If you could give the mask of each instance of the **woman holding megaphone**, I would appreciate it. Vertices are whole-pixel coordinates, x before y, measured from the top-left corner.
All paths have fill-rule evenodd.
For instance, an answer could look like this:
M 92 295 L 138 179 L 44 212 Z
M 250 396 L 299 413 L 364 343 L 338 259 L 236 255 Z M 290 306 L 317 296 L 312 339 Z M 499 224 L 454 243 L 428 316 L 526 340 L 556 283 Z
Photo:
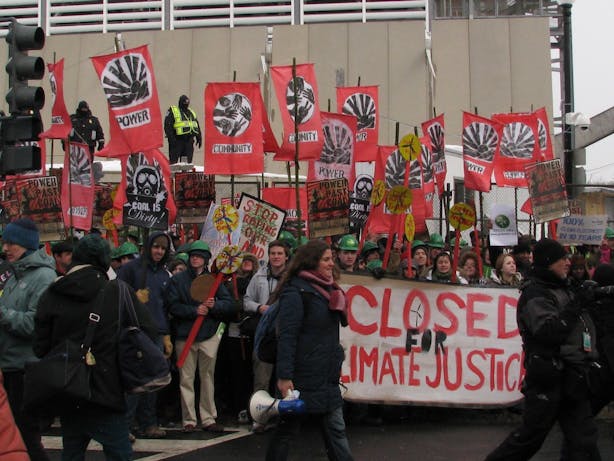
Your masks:
M 353 460 L 346 433 L 342 409 L 342 400 L 339 383 L 344 353 L 339 340 L 339 325 L 347 326 L 347 301 L 344 293 L 335 280 L 335 266 L 330 246 L 323 241 L 313 240 L 299 247 L 273 296 L 279 301 L 277 357 L 276 366 L 277 388 L 283 398 L 296 389 L 300 392 L 300 397 L 305 403 L 305 414 L 294 413 L 282 414 L 276 430 L 269 443 L 266 457 L 267 461 L 286 460 L 291 442 L 308 420 L 318 424 L 324 439 L 327 455 L 330 460 Z

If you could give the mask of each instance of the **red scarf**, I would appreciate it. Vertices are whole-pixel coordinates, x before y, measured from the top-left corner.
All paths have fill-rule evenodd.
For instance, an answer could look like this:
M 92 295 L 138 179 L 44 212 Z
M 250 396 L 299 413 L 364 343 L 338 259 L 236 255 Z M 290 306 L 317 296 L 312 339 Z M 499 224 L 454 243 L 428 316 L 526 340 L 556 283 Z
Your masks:
M 313 270 L 308 271 L 300 271 L 298 276 L 309 282 L 324 298 L 328 300 L 328 306 L 330 311 L 337 311 L 341 313 L 341 323 L 343 326 L 347 326 L 347 300 L 344 292 L 331 276 L 330 278 L 324 277 L 320 272 Z

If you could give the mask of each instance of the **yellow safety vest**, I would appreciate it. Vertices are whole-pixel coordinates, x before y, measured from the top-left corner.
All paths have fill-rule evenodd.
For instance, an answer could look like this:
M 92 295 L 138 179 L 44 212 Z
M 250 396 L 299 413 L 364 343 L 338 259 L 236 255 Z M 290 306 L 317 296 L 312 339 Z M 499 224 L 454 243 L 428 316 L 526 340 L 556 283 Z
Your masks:
M 171 106 L 171 110 L 174 118 L 174 122 L 173 127 L 175 129 L 175 133 L 179 136 L 189 134 L 198 134 L 198 123 L 196 119 L 196 115 L 194 111 L 189 107 L 188 109 L 192 115 L 193 119 L 189 120 L 182 119 L 181 112 L 177 106 Z

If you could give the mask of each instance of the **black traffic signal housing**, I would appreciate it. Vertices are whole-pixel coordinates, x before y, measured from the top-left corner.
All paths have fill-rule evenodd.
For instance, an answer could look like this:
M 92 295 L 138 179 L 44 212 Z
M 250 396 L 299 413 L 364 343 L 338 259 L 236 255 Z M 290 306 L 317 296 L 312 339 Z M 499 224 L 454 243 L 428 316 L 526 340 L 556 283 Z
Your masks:
M 12 18 L 6 40 L 9 46 L 9 58 L 6 68 L 8 74 L 9 90 L 6 97 L 11 115 L 0 117 L 0 175 L 13 174 L 33 170 L 37 170 L 41 168 L 40 147 L 36 144 L 43 129 L 39 111 L 44 106 L 45 98 L 44 90 L 40 87 L 28 87 L 28 79 L 40 79 L 44 76 L 45 66 L 42 57 L 28 56 L 28 50 L 39 50 L 43 48 L 45 40 L 45 34 L 41 27 L 24 25 Z

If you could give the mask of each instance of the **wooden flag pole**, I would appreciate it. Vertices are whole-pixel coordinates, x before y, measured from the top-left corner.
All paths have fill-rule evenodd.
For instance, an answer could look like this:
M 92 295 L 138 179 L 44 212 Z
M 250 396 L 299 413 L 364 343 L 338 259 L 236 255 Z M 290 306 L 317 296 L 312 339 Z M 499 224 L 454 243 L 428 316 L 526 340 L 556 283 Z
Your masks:
M 294 161 L 295 165 L 295 193 L 296 199 L 297 221 L 297 240 L 300 242 L 302 235 L 302 215 L 300 203 L 299 164 L 299 128 L 297 120 L 298 120 L 298 103 L 297 86 L 296 63 L 296 58 L 293 58 L 292 69 L 292 82 L 294 106 L 293 114 L 294 112 L 295 146 L 295 157 Z

